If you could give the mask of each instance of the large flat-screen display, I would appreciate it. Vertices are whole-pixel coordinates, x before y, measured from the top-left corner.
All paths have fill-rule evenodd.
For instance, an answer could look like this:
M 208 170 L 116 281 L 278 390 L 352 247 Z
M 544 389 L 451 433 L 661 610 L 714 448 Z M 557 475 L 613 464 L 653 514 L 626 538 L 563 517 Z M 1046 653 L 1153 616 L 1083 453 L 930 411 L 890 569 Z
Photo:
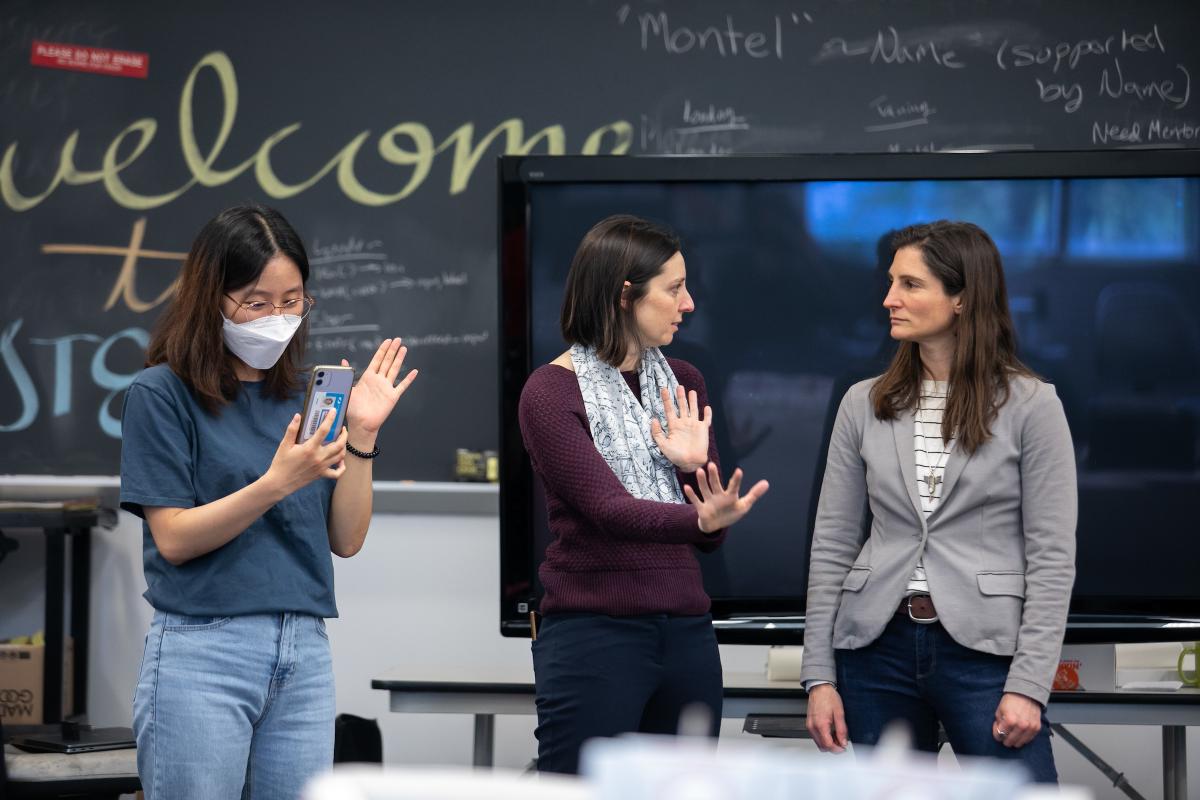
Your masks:
M 665 354 L 691 361 L 705 376 L 724 470 L 740 465 L 750 480 L 769 479 L 772 490 L 732 532 L 717 553 L 699 556 L 721 640 L 793 642 L 801 638 L 812 526 L 834 413 L 846 388 L 883 370 L 894 349 L 883 307 L 890 232 L 912 223 L 942 219 L 974 221 L 992 235 L 1002 254 L 1021 359 L 1058 389 L 1074 438 L 1079 489 L 1078 572 L 1071 603 L 1069 641 L 1120 641 L 1193 639 L 1200 616 L 1200 150 L 1114 152 L 609 158 L 502 158 L 500 191 L 502 443 L 501 464 L 501 622 L 504 633 L 528 636 L 529 612 L 538 604 L 537 566 L 550 539 L 542 490 L 523 449 L 517 421 L 517 402 L 527 374 L 565 350 L 558 325 L 564 282 L 574 251 L 588 227 L 609 214 L 630 213 L 662 221 L 679 233 L 695 307 Z

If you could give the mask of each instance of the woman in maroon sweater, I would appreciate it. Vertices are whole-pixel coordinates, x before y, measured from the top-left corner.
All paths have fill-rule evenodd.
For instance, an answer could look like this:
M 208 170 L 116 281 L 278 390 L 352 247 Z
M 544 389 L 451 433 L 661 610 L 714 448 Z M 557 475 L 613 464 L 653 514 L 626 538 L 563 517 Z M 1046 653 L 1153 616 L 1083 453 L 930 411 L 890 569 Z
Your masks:
M 562 334 L 572 349 L 532 373 L 522 393 L 519 415 L 524 444 L 545 487 L 549 525 L 555 537 L 538 572 L 546 592 L 541 602 L 543 621 L 533 644 L 540 771 L 576 773 L 581 743 L 589 738 L 631 731 L 674 733 L 683 707 L 697 703 L 709 708 L 711 735 L 718 731 L 723 691 L 720 660 L 695 548 L 710 552 L 721 544 L 727 528 L 745 515 L 769 487 L 762 480 L 740 498 L 741 470 L 722 485 L 703 378 L 690 363 L 664 357 L 659 348 L 671 342 L 684 315 L 695 309 L 686 287 L 686 267 L 673 232 L 632 216 L 611 216 L 586 234 L 570 267 L 561 319 Z

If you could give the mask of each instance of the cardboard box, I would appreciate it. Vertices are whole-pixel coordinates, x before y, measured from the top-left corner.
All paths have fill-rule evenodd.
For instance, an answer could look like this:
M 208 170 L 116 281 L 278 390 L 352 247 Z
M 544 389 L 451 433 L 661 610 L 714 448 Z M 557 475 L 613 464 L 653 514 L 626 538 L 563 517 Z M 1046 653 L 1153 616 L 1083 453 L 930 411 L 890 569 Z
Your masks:
M 43 723 L 44 694 L 43 689 L 45 653 L 45 645 L 22 645 L 0 644 L 0 719 L 6 725 L 34 725 Z M 70 715 L 73 710 L 73 643 L 68 639 L 64 649 L 63 692 L 63 717 Z
M 1097 645 L 1067 645 L 1062 648 L 1059 665 L 1053 684 L 1053 689 L 1059 691 L 1113 691 L 1116 685 L 1115 646 L 1111 644 Z

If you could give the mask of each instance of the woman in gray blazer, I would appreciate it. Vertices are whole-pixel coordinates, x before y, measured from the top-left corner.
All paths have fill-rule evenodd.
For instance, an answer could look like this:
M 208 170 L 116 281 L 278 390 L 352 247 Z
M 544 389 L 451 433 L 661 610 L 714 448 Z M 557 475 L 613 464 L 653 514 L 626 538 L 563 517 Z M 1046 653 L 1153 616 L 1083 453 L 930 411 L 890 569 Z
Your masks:
M 1073 580 L 1077 505 L 1074 449 L 1063 410 L 1052 386 L 1041 381 L 1017 359 L 1000 256 L 989 235 L 971 223 L 941 221 L 902 229 L 895 236 L 885 306 L 898 350 L 885 374 L 852 386 L 841 401 L 832 436 L 817 514 L 811 554 L 802 677 L 809 692 L 808 728 L 820 749 L 841 752 L 848 744 L 875 745 L 884 727 L 897 719 L 907 722 L 919 750 L 936 751 L 940 721 L 956 754 L 1019 759 L 1037 781 L 1057 781 L 1044 711 L 1059 658 Z

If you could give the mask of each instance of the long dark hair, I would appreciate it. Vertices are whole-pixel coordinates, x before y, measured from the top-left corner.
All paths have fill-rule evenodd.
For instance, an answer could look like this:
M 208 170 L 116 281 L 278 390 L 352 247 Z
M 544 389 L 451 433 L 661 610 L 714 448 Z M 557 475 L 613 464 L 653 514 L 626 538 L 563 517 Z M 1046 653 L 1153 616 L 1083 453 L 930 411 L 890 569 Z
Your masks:
M 961 297 L 963 307 L 955 322 L 956 342 L 949 378 L 949 390 L 942 424 L 944 440 L 955 436 L 960 447 L 970 454 L 991 437 L 990 425 L 1008 398 L 1010 379 L 1016 375 L 1036 377 L 1017 357 L 1015 332 L 1010 315 L 1000 254 L 989 234 L 973 223 L 942 220 L 925 224 L 912 225 L 896 232 L 891 241 L 893 253 L 908 246 L 918 248 L 925 264 L 950 297 Z M 923 371 L 917 342 L 901 341 L 888 369 L 870 390 L 877 419 L 894 419 L 901 410 L 916 408 Z
M 630 341 L 637 341 L 638 336 L 632 308 L 646 293 L 649 281 L 662 272 L 664 264 L 680 250 L 680 241 L 675 233 L 662 225 L 632 215 L 613 215 L 594 225 L 583 238 L 573 259 L 567 279 L 560 320 L 563 338 L 570 344 L 579 344 L 596 349 L 599 359 L 618 367 L 626 357 Z M 626 303 L 622 308 L 622 291 L 626 280 L 632 285 L 625 295 Z
M 269 260 L 279 255 L 285 256 L 297 265 L 304 283 L 310 274 L 307 255 L 300 237 L 278 211 L 261 205 L 247 204 L 226 209 L 207 223 L 197 236 L 184 263 L 176 295 L 157 323 L 148 348 L 147 366 L 165 363 L 189 387 L 198 402 L 212 414 L 236 397 L 240 387 L 234 366 L 234 358 L 223 342 L 221 302 L 224 295 L 257 282 Z M 282 400 L 296 391 L 307 333 L 307 319 L 296 333 L 278 362 L 265 373 L 264 387 L 268 395 Z

